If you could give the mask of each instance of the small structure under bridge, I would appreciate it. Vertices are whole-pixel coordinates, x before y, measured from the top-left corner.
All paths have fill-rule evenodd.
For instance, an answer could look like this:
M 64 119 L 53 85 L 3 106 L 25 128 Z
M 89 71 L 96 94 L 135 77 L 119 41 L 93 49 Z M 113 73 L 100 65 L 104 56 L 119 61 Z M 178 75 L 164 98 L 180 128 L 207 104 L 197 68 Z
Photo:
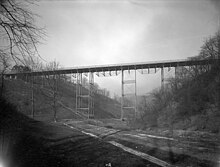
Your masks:
M 163 61 L 147 62 L 135 63 L 117 64 L 105 65 L 89 66 L 85 66 L 69 68 L 61 68 L 53 70 L 49 70 L 26 72 L 19 73 L 13 72 L 5 74 L 6 78 L 7 77 L 15 78 L 20 75 L 32 77 L 37 76 L 51 75 L 54 76 L 54 75 L 58 76 L 62 74 L 73 74 L 76 80 L 76 112 L 81 112 L 82 110 L 86 110 L 87 116 L 88 118 L 92 118 L 94 115 L 94 74 L 98 76 L 100 75 L 105 76 L 121 75 L 121 119 L 125 118 L 124 117 L 124 113 L 128 108 L 134 111 L 135 117 L 137 114 L 137 84 L 136 79 L 137 81 L 136 74 L 137 70 L 142 74 L 149 74 L 153 70 L 155 74 L 157 71 L 161 71 L 161 87 L 163 90 L 165 81 L 164 76 L 164 69 L 168 67 L 168 71 L 172 68 L 174 68 L 176 77 L 176 72 L 178 67 L 187 67 L 200 66 L 208 70 L 209 70 L 211 64 L 215 63 L 219 61 L 219 59 L 196 60 L 186 59 L 183 60 L 173 60 Z M 87 94 L 83 93 L 83 75 L 89 76 L 89 83 L 88 90 Z M 129 85 L 133 85 L 134 90 L 132 94 L 127 94 L 124 86 Z M 125 101 L 126 101 L 127 96 L 131 96 L 134 101 L 133 105 L 126 105 Z M 134 75 L 132 79 L 128 80 L 125 79 L 125 70 L 129 76 L 131 70 Z M 82 102 L 86 97 L 88 104 L 86 107 L 82 105 Z

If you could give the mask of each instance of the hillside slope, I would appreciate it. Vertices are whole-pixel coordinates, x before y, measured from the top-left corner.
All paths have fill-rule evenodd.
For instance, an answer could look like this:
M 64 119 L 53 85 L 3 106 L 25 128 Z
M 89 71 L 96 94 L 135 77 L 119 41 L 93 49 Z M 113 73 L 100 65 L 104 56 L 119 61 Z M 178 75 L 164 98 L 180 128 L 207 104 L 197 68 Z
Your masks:
M 7 79 L 5 81 L 6 89 L 6 93 L 5 91 L 6 96 L 9 101 L 17 106 L 18 110 L 27 115 L 32 115 L 32 90 L 30 82 L 26 82 L 21 79 Z M 58 84 L 56 101 L 57 119 L 84 119 L 79 115 L 75 114 L 76 110 L 75 109 L 76 97 L 75 88 L 75 84 L 67 82 L 61 81 Z M 54 112 L 53 109 L 53 99 L 50 97 L 52 93 L 51 89 L 48 85 L 43 87 L 41 85 L 34 83 L 34 104 L 35 118 L 39 120 L 46 121 L 52 121 Z M 95 104 L 94 105 L 95 114 L 94 118 L 120 118 L 120 107 L 118 102 L 105 96 L 99 94 L 95 94 L 94 99 Z M 85 99 L 82 103 L 84 106 L 89 104 Z M 85 88 L 84 91 L 88 91 Z

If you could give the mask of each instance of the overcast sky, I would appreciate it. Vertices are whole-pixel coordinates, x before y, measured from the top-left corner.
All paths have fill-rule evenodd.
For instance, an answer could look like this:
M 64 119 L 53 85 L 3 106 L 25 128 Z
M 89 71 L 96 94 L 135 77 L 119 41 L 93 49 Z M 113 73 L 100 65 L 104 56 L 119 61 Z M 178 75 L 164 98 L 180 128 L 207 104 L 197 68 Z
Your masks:
M 69 67 L 91 65 L 108 64 L 125 63 L 181 59 L 197 55 L 201 46 L 206 38 L 212 35 L 217 31 L 220 7 L 219 9 L 219 0 L 127 0 L 123 0 L 85 1 L 74 0 L 62 1 L 42 1 L 38 1 L 38 5 L 33 8 L 34 12 L 41 16 L 37 21 L 38 25 L 45 26 L 48 36 L 44 42 L 44 44 L 39 46 L 39 51 L 42 57 L 48 61 L 57 60 L 63 67 Z M 157 75 L 148 77 L 149 76 L 140 77 L 138 93 L 147 92 L 160 84 Z M 108 79 L 96 79 L 100 84 L 116 93 L 120 92 L 120 84 L 119 77 Z M 108 84 L 111 80 L 111 86 Z

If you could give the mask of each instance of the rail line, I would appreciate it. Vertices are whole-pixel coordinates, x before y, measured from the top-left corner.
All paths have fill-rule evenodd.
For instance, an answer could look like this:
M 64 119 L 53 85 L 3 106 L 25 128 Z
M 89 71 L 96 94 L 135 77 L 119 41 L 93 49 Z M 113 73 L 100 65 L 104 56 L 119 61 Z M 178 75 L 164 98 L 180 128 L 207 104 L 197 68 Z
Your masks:
M 110 141 L 108 141 L 106 142 L 121 149 L 132 154 L 142 158 L 143 159 L 144 159 L 158 165 L 162 167 L 173 167 L 175 166 L 164 161 L 152 156 L 147 154 L 133 149 L 125 146 L 119 143 L 112 140 Z M 103 138 L 96 135 L 92 133 L 86 132 L 83 130 L 81 130 L 73 126 L 71 126 L 65 123 L 62 124 L 72 129 L 79 131 L 84 134 L 87 135 L 92 136 L 90 137 L 96 138 L 102 140 L 103 140 Z M 108 136 L 110 135 L 112 134 L 108 134 Z M 116 133 L 111 133 L 114 134 Z

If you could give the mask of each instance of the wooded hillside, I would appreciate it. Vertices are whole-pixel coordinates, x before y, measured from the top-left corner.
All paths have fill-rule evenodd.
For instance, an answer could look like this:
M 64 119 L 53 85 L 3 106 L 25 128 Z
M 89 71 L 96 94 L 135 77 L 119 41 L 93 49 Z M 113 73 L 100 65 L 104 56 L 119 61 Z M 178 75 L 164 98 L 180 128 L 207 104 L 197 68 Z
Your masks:
M 180 129 L 193 130 L 208 131 L 218 133 L 220 125 L 219 95 L 220 89 L 220 68 L 219 64 L 220 46 L 220 31 L 216 35 L 206 40 L 204 44 L 201 48 L 199 55 L 189 59 L 218 59 L 214 64 L 207 66 L 202 65 L 189 67 L 177 67 L 177 75 L 169 80 L 164 89 L 158 89 L 153 91 L 150 96 L 151 101 L 145 104 L 145 110 L 140 119 L 141 125 L 139 125 L 143 128 L 156 127 L 174 129 Z

